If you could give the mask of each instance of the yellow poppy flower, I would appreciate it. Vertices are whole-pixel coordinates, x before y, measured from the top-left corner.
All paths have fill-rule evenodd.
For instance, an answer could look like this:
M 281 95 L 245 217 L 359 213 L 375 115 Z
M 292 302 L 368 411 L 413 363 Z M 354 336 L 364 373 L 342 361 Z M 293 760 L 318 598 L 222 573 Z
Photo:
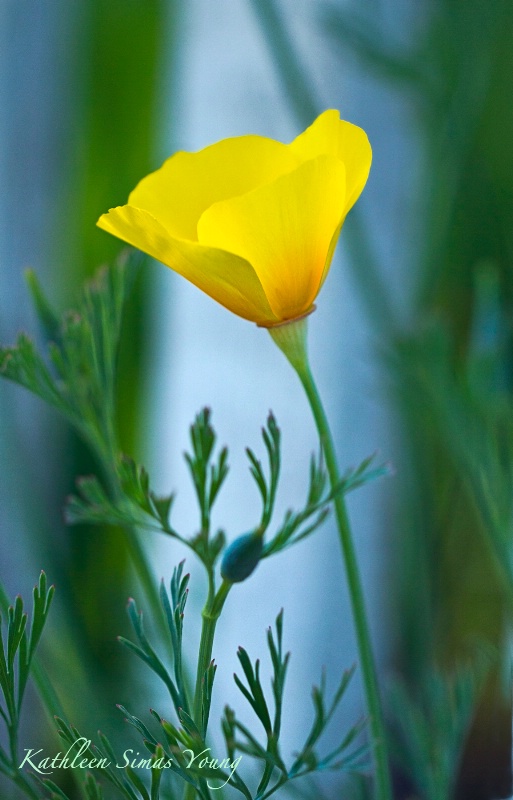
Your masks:
M 164 163 L 161 168 L 144 178 L 130 194 L 127 205 L 114 208 L 99 218 L 97 225 L 167 265 L 234 313 L 259 325 L 270 327 L 308 314 L 326 276 L 344 219 L 363 189 L 370 169 L 371 149 L 366 135 L 361 128 L 341 120 L 338 111 L 328 110 L 319 116 L 311 126 L 288 145 L 263 137 L 251 135 L 223 140 L 196 153 L 178 152 Z

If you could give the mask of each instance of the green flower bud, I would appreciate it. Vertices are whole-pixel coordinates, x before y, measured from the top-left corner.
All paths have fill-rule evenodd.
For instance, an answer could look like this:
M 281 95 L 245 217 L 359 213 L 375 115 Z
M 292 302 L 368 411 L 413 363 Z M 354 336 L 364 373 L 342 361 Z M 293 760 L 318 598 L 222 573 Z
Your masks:
M 263 540 L 261 535 L 252 532 L 243 535 L 236 539 L 226 550 L 223 556 L 221 567 L 221 574 L 223 578 L 231 583 L 243 582 L 256 568 L 261 557 L 263 546 Z

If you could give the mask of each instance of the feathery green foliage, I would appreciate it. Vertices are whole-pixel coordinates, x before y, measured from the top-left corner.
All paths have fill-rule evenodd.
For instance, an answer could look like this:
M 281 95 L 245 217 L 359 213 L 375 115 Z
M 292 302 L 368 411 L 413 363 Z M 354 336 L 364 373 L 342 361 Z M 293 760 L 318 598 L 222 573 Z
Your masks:
M 483 676 L 476 675 L 474 670 L 467 668 L 452 676 L 435 673 L 426 676 L 422 684 L 422 696 L 416 699 L 410 696 L 405 684 L 398 681 L 393 684 L 389 697 L 395 734 L 392 738 L 392 755 L 404 772 L 412 779 L 421 800 L 451 800 L 454 796 L 462 753 L 479 694 L 482 689 Z
M 238 656 L 247 684 L 235 676 L 237 686 L 254 711 L 266 734 L 266 745 L 261 745 L 256 736 L 238 720 L 234 711 L 226 706 L 221 723 L 226 747 L 226 757 L 214 756 L 204 737 L 187 710 L 187 699 L 179 694 L 180 677 L 177 670 L 181 649 L 175 652 L 176 684 L 148 641 L 142 629 L 142 619 L 132 600 L 128 611 L 139 645 L 121 640 L 159 676 L 171 694 L 177 722 L 171 723 L 155 711 L 151 711 L 153 725 L 157 723 L 156 732 L 124 707 L 119 705 L 127 723 L 139 733 L 148 755 L 131 759 L 117 755 L 107 737 L 99 733 L 99 745 L 94 744 L 71 725 L 57 717 L 58 733 L 69 747 L 80 749 L 80 757 L 87 759 L 116 790 L 117 795 L 128 800 L 158 800 L 171 796 L 164 777 L 167 773 L 192 787 L 201 800 L 212 800 L 211 792 L 229 784 L 247 800 L 265 800 L 290 782 L 306 775 L 327 770 L 340 770 L 350 773 L 364 769 L 367 763 L 368 746 L 356 744 L 364 725 L 363 721 L 351 727 L 336 748 L 325 756 L 318 756 L 316 747 L 342 699 L 355 669 L 345 672 L 332 700 L 327 702 L 324 674 L 320 686 L 313 686 L 314 721 L 304 744 L 288 768 L 281 754 L 280 739 L 286 674 L 290 653 L 283 653 L 283 611 L 277 616 L 275 632 L 269 629 L 267 639 L 273 670 L 272 685 L 273 713 L 262 686 L 259 660 L 253 666 L 246 651 L 240 647 Z M 174 570 L 171 593 L 173 603 L 180 618 L 183 613 L 188 576 L 182 577 L 183 563 Z M 259 765 L 261 774 L 256 787 L 252 788 L 241 776 L 239 766 L 247 756 Z M 52 780 L 35 777 L 36 783 L 46 791 L 49 798 L 68 798 Z M 102 797 L 101 786 L 90 773 L 83 787 L 87 798 Z M 204 688 L 204 702 L 209 705 L 216 667 L 212 663 Z M 135 770 L 151 771 L 150 786 Z M 165 594 L 164 607 L 169 608 L 169 597 Z M 176 630 L 174 620 L 169 631 Z
M 28 628 L 28 615 L 24 610 L 23 599 L 18 595 L 13 605 L 9 607 L 6 621 L 6 633 L 4 641 L 4 620 L 0 617 L 2 636 L 0 640 L 0 689 L 1 693 L 0 712 L 6 730 L 8 743 L 7 749 L 0 745 L 0 771 L 29 797 L 34 798 L 35 794 L 19 767 L 19 729 L 25 693 L 33 659 L 46 623 L 54 593 L 54 586 L 48 587 L 45 573 L 41 572 L 38 585 L 34 587 L 32 618 L 30 628 Z
M 208 595 L 204 610 L 194 697 L 184 670 L 183 635 L 189 576 L 183 574 L 183 561 L 174 571 L 168 592 L 163 582 L 157 594 L 147 573 L 143 584 L 152 605 L 153 622 L 160 619 L 160 644 L 154 647 L 145 630 L 142 613 L 133 599 L 128 601 L 128 613 L 136 641 L 120 636 L 119 642 L 142 661 L 166 686 L 176 718 L 172 723 L 153 711 L 151 720 L 159 725 L 157 737 L 146 724 L 120 705 L 127 721 L 138 731 L 149 754 L 150 783 L 145 782 L 129 764 L 119 772 L 111 743 L 100 733 L 98 747 L 80 735 L 78 729 L 59 718 L 59 734 L 70 745 L 85 741 L 85 758 L 105 760 L 101 772 L 115 790 L 128 800 L 165 800 L 170 788 L 163 788 L 163 758 L 172 777 L 187 784 L 186 798 L 196 796 L 208 800 L 220 781 L 238 790 L 248 800 L 263 800 L 295 778 L 327 769 L 357 770 L 361 765 L 362 748 L 351 749 L 362 725 L 353 726 L 335 751 L 322 757 L 317 754 L 317 743 L 345 692 L 351 673 L 345 673 L 332 701 L 327 701 L 324 680 L 313 690 L 314 723 L 302 749 L 288 768 L 279 748 L 288 658 L 282 647 L 282 613 L 276 621 L 276 632 L 268 631 L 268 644 L 273 668 L 272 693 L 274 704 L 273 714 L 260 680 L 259 661 L 253 666 L 244 648 L 238 654 L 247 684 L 237 677 L 235 682 L 265 728 L 266 744 L 262 745 L 228 707 L 221 723 L 228 755 L 222 760 L 212 758 L 207 741 L 212 696 L 217 666 L 211 656 L 216 626 L 233 583 L 224 576 L 218 585 L 217 561 L 226 548 L 224 532 L 211 530 L 211 512 L 228 474 L 228 448 L 216 449 L 216 436 L 208 409 L 201 410 L 190 429 L 191 450 L 185 457 L 195 489 L 199 512 L 199 529 L 185 534 L 176 532 L 171 520 L 174 494 L 160 497 L 153 491 L 147 471 L 131 458 L 118 454 L 114 422 L 117 349 L 131 269 L 120 261 L 87 286 L 78 310 L 57 320 L 34 277 L 29 278 L 36 307 L 51 340 L 47 357 L 24 335 L 14 347 L 0 349 L 0 374 L 28 389 L 59 410 L 94 449 L 103 474 L 78 480 L 78 494 L 67 501 L 67 521 L 120 525 L 132 536 L 136 528 L 157 530 L 188 545 L 205 567 L 208 580 Z M 330 490 L 322 458 L 312 458 L 306 502 L 299 511 L 289 510 L 271 534 L 280 470 L 280 432 L 272 413 L 261 432 L 268 464 L 266 470 L 254 452 L 247 449 L 250 471 L 262 499 L 262 510 L 251 535 L 265 540 L 260 551 L 261 560 L 278 553 L 312 534 L 323 522 L 336 495 L 346 493 L 386 473 L 386 467 L 374 465 L 372 457 L 344 475 L 339 485 Z M 34 788 L 21 777 L 32 796 L 67 797 L 51 777 L 34 776 Z M 251 790 L 237 771 L 243 755 L 256 759 L 262 769 L 258 786 Z M 102 798 L 101 774 L 90 774 L 83 779 L 80 789 L 86 800 Z M 12 641 L 23 641 L 21 606 L 17 605 L 12 613 Z M 41 632 L 38 603 L 31 641 L 36 642 Z M 28 672 L 22 672 L 20 685 L 23 689 Z

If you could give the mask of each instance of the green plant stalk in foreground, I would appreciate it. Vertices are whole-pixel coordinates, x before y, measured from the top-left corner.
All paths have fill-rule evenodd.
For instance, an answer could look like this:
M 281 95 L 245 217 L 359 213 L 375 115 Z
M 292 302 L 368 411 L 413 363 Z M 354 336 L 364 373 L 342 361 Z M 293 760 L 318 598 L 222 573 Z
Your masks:
M 203 736 L 206 737 L 208 725 L 208 713 L 204 713 L 203 704 L 203 684 L 206 673 L 212 661 L 212 653 L 217 623 L 221 614 L 226 599 L 231 587 L 230 583 L 224 579 L 216 594 L 213 575 L 212 571 L 209 575 L 209 591 L 206 603 L 202 613 L 202 626 L 193 704 L 193 719 Z M 184 789 L 184 800 L 193 800 L 197 795 L 195 787 L 187 783 Z
M 193 718 L 197 726 L 204 736 L 206 735 L 209 717 L 203 714 L 202 699 L 202 686 L 205 674 L 212 660 L 212 652 L 217 622 L 219 618 L 227 596 L 232 585 L 224 579 L 216 594 L 212 580 L 207 601 L 202 613 L 202 628 L 198 660 L 193 709 Z
M 336 489 L 341 480 L 332 436 L 327 417 L 310 368 L 307 352 L 307 318 L 305 317 L 269 329 L 272 338 L 285 355 L 298 375 L 307 396 L 319 435 L 334 497 L 335 514 L 349 590 L 368 711 L 375 771 L 376 800 L 391 800 L 392 795 L 383 716 L 361 581 L 344 498 Z

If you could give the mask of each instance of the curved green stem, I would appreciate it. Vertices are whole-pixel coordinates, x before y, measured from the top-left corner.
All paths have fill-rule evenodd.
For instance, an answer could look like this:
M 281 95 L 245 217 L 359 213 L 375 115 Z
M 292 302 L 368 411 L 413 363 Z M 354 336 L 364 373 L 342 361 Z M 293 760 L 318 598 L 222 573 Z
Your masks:
M 140 541 L 137 531 L 131 527 L 125 527 L 124 530 L 132 562 L 139 580 L 147 599 L 151 606 L 154 621 L 158 627 L 161 635 L 163 643 L 168 643 L 169 637 L 169 631 L 163 609 L 160 602 L 160 598 L 156 580 L 149 563 L 147 555 Z
M 24 775 L 22 773 L 18 773 L 14 779 L 13 778 L 14 782 L 23 793 L 32 800 L 38 800 L 39 795 L 36 792 L 28 782 Z
M 172 656 L 171 645 L 169 639 L 169 631 L 165 614 L 161 604 L 158 587 L 151 568 L 147 554 L 141 543 L 137 530 L 132 526 L 126 525 L 122 527 L 126 538 L 128 550 L 132 564 L 151 609 L 154 621 L 165 644 Z M 110 448 L 104 449 L 98 446 L 97 451 L 106 481 L 110 489 L 113 498 L 122 500 L 124 496 L 116 470 L 117 447 L 112 433 L 113 440 Z
M 375 768 L 376 800 L 391 800 L 392 796 L 384 724 L 375 665 L 372 649 L 359 570 L 343 495 L 339 492 L 335 494 L 334 503 L 339 538 L 345 566 L 351 602 L 369 718 Z M 287 324 L 269 329 L 272 338 L 284 353 L 297 373 L 307 396 L 320 438 L 331 486 L 334 491 L 340 483 L 340 477 L 333 440 L 327 417 L 309 366 L 306 345 L 307 319 L 303 318 Z

